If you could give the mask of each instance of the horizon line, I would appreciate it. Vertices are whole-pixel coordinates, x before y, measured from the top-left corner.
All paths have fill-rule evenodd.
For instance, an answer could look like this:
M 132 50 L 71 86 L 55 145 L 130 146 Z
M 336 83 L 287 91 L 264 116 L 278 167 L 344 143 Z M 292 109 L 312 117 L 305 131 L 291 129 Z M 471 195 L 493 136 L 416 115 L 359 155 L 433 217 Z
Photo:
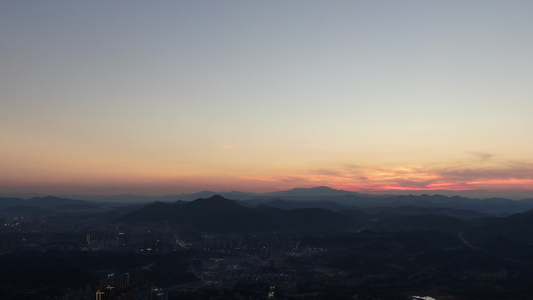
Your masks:
M 24 192 L 0 193 L 0 197 L 10 197 L 23 198 L 27 199 L 37 197 L 70 197 L 77 196 L 87 198 L 112 197 L 155 197 L 159 198 L 172 196 L 191 195 L 205 193 L 222 194 L 237 193 L 259 195 L 293 191 L 296 190 L 310 190 L 320 188 L 326 188 L 335 191 L 351 193 L 365 194 L 374 196 L 399 195 L 415 195 L 413 196 L 426 195 L 432 196 L 439 195 L 449 197 L 459 196 L 459 197 L 484 199 L 489 198 L 505 198 L 517 200 L 522 199 L 533 198 L 533 190 L 448 190 L 442 189 L 438 190 L 420 189 L 409 189 L 369 190 L 352 190 L 338 189 L 322 185 L 311 187 L 295 187 L 288 189 L 283 189 L 266 192 L 249 192 L 237 190 L 223 191 L 205 190 L 201 190 L 194 192 L 183 192 L 159 194 L 144 194 L 122 193 L 112 194 L 100 193 L 96 194 L 82 193 L 56 192 L 49 193 L 35 192 Z M 520 196 L 517 194 L 523 194 Z

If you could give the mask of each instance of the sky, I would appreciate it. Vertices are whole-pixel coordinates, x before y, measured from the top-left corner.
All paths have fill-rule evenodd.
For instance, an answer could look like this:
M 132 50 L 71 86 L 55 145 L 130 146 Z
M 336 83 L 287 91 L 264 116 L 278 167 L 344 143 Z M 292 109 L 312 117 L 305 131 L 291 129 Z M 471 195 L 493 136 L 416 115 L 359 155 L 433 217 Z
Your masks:
M 72 1 L 0 1 L 0 194 L 32 193 L 129 194 L 160 195 L 206 190 L 264 192 L 303 187 L 324 186 L 362 192 L 447 190 L 460 192 L 485 191 L 510 194 L 533 193 L 533 30 L 533 1 Z

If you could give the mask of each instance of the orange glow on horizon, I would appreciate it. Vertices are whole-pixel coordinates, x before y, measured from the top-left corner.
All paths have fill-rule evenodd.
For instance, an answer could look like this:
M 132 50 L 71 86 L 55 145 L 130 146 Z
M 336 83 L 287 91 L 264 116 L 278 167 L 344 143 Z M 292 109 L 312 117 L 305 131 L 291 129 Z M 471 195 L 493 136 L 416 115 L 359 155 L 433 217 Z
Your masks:
M 123 170 L 104 170 L 99 173 L 93 171 L 85 173 L 81 170 L 70 173 L 59 170 L 46 176 L 4 178 L 0 192 L 41 192 L 48 193 L 62 191 L 70 193 L 109 194 L 129 193 L 158 195 L 209 190 L 221 192 L 235 190 L 258 193 L 321 186 L 327 186 L 335 189 L 360 192 L 445 190 L 452 191 L 487 190 L 533 190 L 533 178 L 516 178 L 531 176 L 521 165 L 517 168 L 476 169 L 471 165 L 456 165 L 452 167 L 443 167 L 432 169 L 420 165 L 379 167 L 343 165 L 328 169 L 289 168 L 285 169 L 255 170 L 222 170 L 218 168 L 211 170 L 205 167 L 183 174 L 182 170 L 173 170 L 172 165 L 159 169 L 155 168 L 146 172 L 145 168 L 137 169 L 133 167 Z M 493 178 L 501 174 L 502 178 Z

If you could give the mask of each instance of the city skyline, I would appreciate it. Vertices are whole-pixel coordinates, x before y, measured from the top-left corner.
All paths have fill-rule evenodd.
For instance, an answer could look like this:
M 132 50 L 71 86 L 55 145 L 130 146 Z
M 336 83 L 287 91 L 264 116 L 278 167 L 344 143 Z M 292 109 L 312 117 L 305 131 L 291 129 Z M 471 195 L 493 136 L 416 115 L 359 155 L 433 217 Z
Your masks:
M 526 1 L 371 2 L 367 1 L 308 2 L 169 2 L 131 3 L 127 1 L 60 3 L 2 1 L 0 5 L 0 32 L 3 37 L 0 76 L 0 139 L 0 195 L 32 193 L 55 194 L 133 194 L 158 195 L 197 192 L 202 190 L 260 192 L 327 186 L 331 188 L 372 193 L 443 190 L 458 194 L 478 191 L 501 196 L 533 195 L 533 139 L 528 129 L 533 128 L 533 98 L 532 18 L 533 3 Z

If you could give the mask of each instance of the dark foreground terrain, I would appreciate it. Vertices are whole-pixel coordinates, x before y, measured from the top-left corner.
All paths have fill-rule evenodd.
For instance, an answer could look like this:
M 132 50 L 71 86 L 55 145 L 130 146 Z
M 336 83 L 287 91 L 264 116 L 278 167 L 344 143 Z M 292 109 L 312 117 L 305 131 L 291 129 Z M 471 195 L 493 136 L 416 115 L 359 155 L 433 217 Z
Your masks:
M 217 196 L 188 202 L 180 201 L 131 206 L 108 203 L 72 202 L 68 199 L 48 199 L 57 206 L 44 207 L 43 202 L 35 201 L 36 205 L 11 199 L 0 206 L 3 216 L 0 234 L 0 299 L 314 299 L 532 299 L 533 291 L 533 214 L 527 209 L 517 213 L 515 203 L 509 211 L 474 210 L 470 201 L 469 208 L 431 205 L 419 198 L 390 201 L 380 200 L 379 205 L 351 205 L 326 199 L 305 202 L 292 199 L 266 199 L 238 202 Z

